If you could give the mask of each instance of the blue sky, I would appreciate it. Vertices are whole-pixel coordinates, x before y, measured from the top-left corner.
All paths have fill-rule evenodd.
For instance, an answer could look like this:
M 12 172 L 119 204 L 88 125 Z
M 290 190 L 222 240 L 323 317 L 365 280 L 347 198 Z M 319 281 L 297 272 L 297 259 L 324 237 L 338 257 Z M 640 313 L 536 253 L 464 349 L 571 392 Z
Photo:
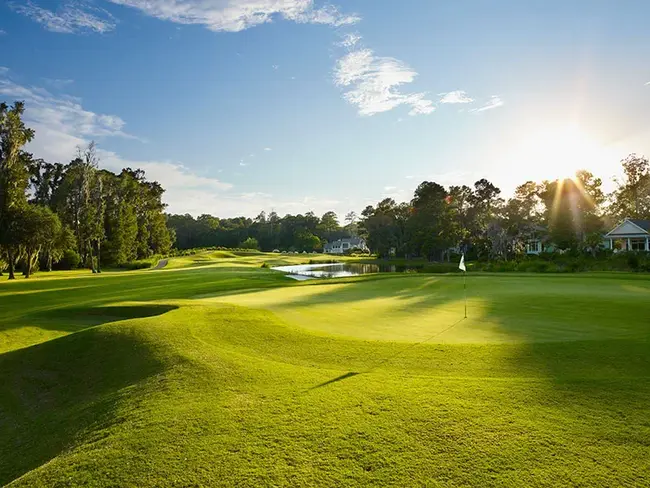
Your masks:
M 0 4 L 0 100 L 26 99 L 28 123 L 38 131 L 30 150 L 51 161 L 69 162 L 77 146 L 93 139 L 99 144 L 103 166 L 117 171 L 124 166 L 141 167 L 167 188 L 166 200 L 172 213 L 254 216 L 262 210 L 286 213 L 360 210 L 386 196 L 408 201 L 418 183 L 426 179 L 446 184 L 470 184 L 485 176 L 509 194 L 518 183 L 566 175 L 584 166 L 603 178 L 610 189 L 620 160 L 631 152 L 650 154 L 650 32 L 645 25 L 650 9 L 648 2 L 588 0 L 560 1 L 406 1 L 360 0 L 329 4 L 308 0 L 125 0 L 15 1 Z

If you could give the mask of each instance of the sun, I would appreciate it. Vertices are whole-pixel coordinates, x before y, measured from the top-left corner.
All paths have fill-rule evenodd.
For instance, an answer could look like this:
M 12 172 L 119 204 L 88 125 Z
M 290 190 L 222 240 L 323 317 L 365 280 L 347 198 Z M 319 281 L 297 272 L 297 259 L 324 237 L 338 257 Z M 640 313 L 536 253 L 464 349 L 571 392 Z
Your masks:
M 603 145 L 590 138 L 575 125 L 570 125 L 557 128 L 542 130 L 523 137 L 516 150 L 519 158 L 524 158 L 525 164 L 534 166 L 534 172 L 542 176 L 546 179 L 561 179 L 574 178 L 577 171 L 584 169 L 588 170 L 599 164 L 606 155 L 607 151 Z

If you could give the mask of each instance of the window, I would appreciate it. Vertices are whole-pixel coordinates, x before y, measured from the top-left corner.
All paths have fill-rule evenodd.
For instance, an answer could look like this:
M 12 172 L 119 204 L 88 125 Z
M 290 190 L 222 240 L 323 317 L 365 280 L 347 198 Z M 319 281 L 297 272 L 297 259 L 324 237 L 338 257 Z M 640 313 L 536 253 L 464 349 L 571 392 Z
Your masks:
M 530 240 L 532 241 L 528 241 L 526 248 L 527 252 L 530 253 L 540 253 L 541 251 L 541 242 L 536 240 Z
M 646 249 L 646 240 L 642 238 L 641 239 L 637 238 L 638 239 L 630 239 L 630 244 L 632 252 L 633 251 L 645 251 Z

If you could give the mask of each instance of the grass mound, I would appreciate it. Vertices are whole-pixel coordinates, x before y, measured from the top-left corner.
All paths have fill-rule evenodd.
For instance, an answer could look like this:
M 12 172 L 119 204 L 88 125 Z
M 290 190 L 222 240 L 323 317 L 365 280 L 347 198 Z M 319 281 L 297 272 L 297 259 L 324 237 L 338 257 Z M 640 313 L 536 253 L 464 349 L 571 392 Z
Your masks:
M 0 485 L 9 482 L 63 454 L 72 446 L 90 444 L 99 441 L 115 422 L 122 402 L 137 396 L 143 381 L 164 370 L 164 363 L 156 353 L 157 345 L 150 342 L 136 328 L 107 326 L 84 331 L 34 346 L 0 355 L 0 375 L 3 379 L 0 389 L 0 450 Z
M 210 257 L 214 259 L 232 259 L 237 257 L 235 253 L 228 251 L 217 251 L 210 254 Z

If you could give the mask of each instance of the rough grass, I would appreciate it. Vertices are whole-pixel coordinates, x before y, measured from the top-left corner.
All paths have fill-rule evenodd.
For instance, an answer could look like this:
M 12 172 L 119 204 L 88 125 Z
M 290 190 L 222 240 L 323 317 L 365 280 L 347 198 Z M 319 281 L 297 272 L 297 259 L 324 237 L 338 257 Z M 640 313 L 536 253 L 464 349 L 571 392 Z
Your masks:
M 470 319 L 462 320 L 462 282 L 458 277 L 384 276 L 322 282 L 296 283 L 260 266 L 270 255 L 210 258 L 201 265 L 170 260 L 170 269 L 90 275 L 64 274 L 0 284 L 0 485 L 24 486 L 647 486 L 650 482 L 646 463 L 650 456 L 650 280 L 632 276 L 469 276 Z

